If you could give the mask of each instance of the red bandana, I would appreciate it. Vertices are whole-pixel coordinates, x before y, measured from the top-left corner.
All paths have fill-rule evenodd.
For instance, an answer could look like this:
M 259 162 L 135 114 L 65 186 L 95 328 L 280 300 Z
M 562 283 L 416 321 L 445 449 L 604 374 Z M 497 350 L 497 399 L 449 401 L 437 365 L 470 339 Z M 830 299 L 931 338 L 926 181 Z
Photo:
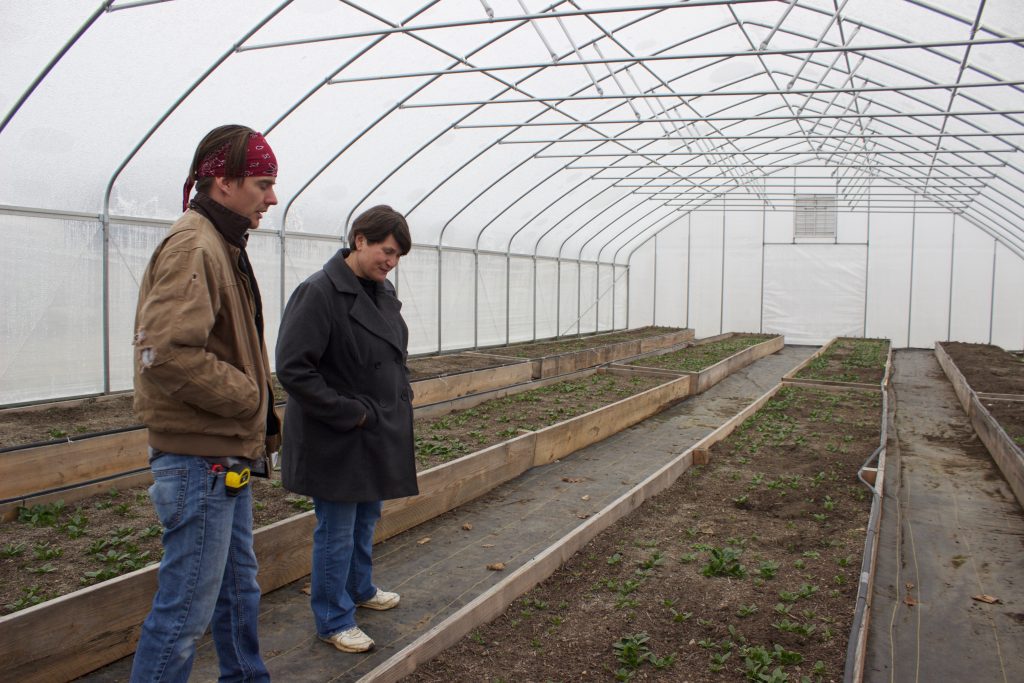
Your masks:
M 262 176 L 276 177 L 278 168 L 276 158 L 273 151 L 262 134 L 254 131 L 249 136 L 246 154 L 245 167 L 241 177 Z M 197 174 L 197 179 L 213 177 L 224 177 L 226 173 L 226 165 L 230 144 L 226 144 L 219 149 L 205 157 L 200 164 Z M 184 186 L 183 201 L 183 211 L 187 210 L 189 198 L 195 182 L 191 179 L 187 179 Z

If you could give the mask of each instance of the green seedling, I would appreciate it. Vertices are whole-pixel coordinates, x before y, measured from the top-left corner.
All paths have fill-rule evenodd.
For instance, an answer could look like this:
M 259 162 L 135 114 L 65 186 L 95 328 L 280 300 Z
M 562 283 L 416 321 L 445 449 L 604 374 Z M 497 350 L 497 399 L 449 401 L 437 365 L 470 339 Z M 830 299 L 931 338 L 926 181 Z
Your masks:
M 52 503 L 46 503 L 34 505 L 30 507 L 18 507 L 18 521 L 34 527 L 41 527 L 54 526 L 57 522 L 64 510 L 65 506 L 63 500 Z
M 49 563 L 36 567 L 30 567 L 26 568 L 26 571 L 33 574 L 44 574 L 51 573 L 57 570 L 57 567 Z
M 673 622 L 678 623 L 682 623 L 687 621 L 693 616 L 693 612 L 678 612 L 674 609 L 670 609 L 671 615 L 672 613 Z
M 59 558 L 63 554 L 63 550 L 59 546 L 54 546 L 48 542 L 33 545 L 33 552 L 36 559 L 42 561 Z
M 692 563 L 696 561 L 698 557 L 696 553 L 686 553 L 680 556 L 679 561 L 684 564 L 688 564 Z
M 794 567 L 799 570 L 800 570 L 804 569 L 806 565 L 803 559 L 797 559 L 794 563 Z
M 21 595 L 11 603 L 7 604 L 3 607 L 10 612 L 15 612 L 39 604 L 45 600 L 44 596 L 40 594 L 40 588 L 37 586 L 23 588 Z
M 0 557 L 7 558 L 14 558 L 22 555 L 26 549 L 26 543 L 19 543 L 11 542 L 0 548 Z
M 158 524 L 154 524 L 144 528 L 141 532 L 140 535 L 145 538 L 149 538 L 159 536 L 162 532 L 162 526 Z
M 725 667 L 727 661 L 731 655 L 731 651 L 726 653 L 714 653 L 710 655 L 709 670 L 713 673 L 721 672 Z
M 736 613 L 737 617 L 744 618 L 750 616 L 758 612 L 757 604 L 743 605 L 741 604 L 738 609 Z
M 774 561 L 764 561 L 759 565 L 758 570 L 759 576 L 764 579 L 772 579 L 776 577 L 780 567 L 779 563 Z
M 729 545 L 721 548 L 713 548 L 709 549 L 710 557 L 709 562 L 702 568 L 701 573 L 706 577 L 727 576 L 737 578 L 742 578 L 746 576 L 746 569 L 739 561 L 743 551 Z
M 284 499 L 285 501 L 294 508 L 301 511 L 308 511 L 314 509 L 314 504 L 312 500 L 304 496 L 289 496 Z

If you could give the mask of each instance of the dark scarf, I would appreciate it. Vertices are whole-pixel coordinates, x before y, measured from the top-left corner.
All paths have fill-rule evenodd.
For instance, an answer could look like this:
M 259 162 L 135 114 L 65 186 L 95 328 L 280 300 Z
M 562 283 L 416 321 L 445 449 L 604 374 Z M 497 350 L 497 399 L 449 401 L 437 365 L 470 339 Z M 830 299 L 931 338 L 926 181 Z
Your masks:
M 261 295 L 246 249 L 248 234 L 251 224 L 250 219 L 235 212 L 222 205 L 203 193 L 197 192 L 189 204 L 189 208 L 196 211 L 211 221 L 217 230 L 227 242 L 240 249 L 238 265 L 240 269 L 249 279 L 255 302 L 255 321 L 261 344 L 264 344 L 264 326 Z

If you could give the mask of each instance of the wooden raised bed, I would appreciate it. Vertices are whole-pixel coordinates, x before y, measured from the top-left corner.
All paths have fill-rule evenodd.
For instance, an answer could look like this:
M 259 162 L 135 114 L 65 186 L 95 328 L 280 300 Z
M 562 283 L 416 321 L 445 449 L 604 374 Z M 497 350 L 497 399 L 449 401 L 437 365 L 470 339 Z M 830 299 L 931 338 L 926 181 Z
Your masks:
M 23 681 L 68 680 L 131 653 L 156 587 L 157 564 L 0 618 L 0 661 L 4 661 L 1 679 Z M 570 420 L 510 440 L 419 474 L 420 496 L 387 502 L 377 530 L 377 540 L 388 538 L 484 493 L 535 465 L 555 460 L 642 420 L 691 394 L 691 377 L 683 377 Z M 255 547 L 260 566 L 259 583 L 265 593 L 308 574 L 315 515 L 309 511 L 255 531 Z
M 935 343 L 935 354 L 938 361 L 952 385 L 961 405 L 982 442 L 989 451 L 1013 492 L 1019 504 L 1024 505 L 1024 452 L 1013 440 L 999 422 L 986 407 L 986 403 L 1007 399 L 1000 395 L 997 399 L 990 394 L 979 395 L 971 386 L 944 349 L 943 343 Z M 1024 400 L 1024 396 L 1016 395 L 1008 398 L 1012 402 Z
M 0 455 L 5 475 L 0 481 L 0 505 L 0 520 L 12 519 L 18 507 L 61 499 L 72 502 L 114 486 L 127 487 L 148 482 L 148 435 L 143 427 L 122 432 L 27 448 Z M 535 379 L 547 379 L 583 370 L 641 353 L 673 346 L 693 337 L 693 330 L 686 329 L 670 333 L 532 360 L 509 362 L 510 356 L 490 354 L 502 358 L 506 363 L 500 366 L 424 379 L 412 383 L 415 408 L 441 404 L 439 410 L 450 409 L 459 398 L 498 391 L 503 387 L 524 384 Z M 61 467 L 51 467 L 53 462 L 61 462 Z
M 779 335 L 744 349 L 698 372 L 675 371 L 662 368 L 646 367 L 642 365 L 642 360 L 634 361 L 628 365 L 613 364 L 612 368 L 627 368 L 646 372 L 653 375 L 682 376 L 690 375 L 693 379 L 694 394 L 702 393 L 733 373 L 764 357 L 776 353 L 784 347 L 784 337 Z M 695 342 L 692 346 L 706 345 L 739 336 L 735 333 L 727 333 Z
M 847 381 L 825 380 L 799 377 L 811 364 L 819 358 L 829 353 L 833 346 L 845 340 L 856 338 L 834 337 L 810 357 L 791 371 L 783 376 L 783 383 L 828 387 L 856 388 L 870 390 L 876 390 L 881 386 L 887 385 L 891 367 L 892 352 L 891 343 L 889 347 L 885 367 L 880 383 L 852 382 Z
M 532 360 L 534 379 L 546 378 L 571 373 L 586 368 L 610 363 L 643 354 L 677 346 L 694 338 L 694 332 L 691 328 L 636 340 L 632 340 L 599 347 L 551 355 Z M 494 349 L 492 353 L 500 354 L 502 349 Z
M 785 384 L 780 383 L 702 440 L 688 449 L 564 537 L 394 655 L 360 680 L 366 683 L 385 683 L 400 680 L 483 624 L 491 621 L 507 610 L 515 600 L 548 578 L 571 557 L 612 524 L 639 507 L 646 500 L 669 487 L 692 465 L 706 464 L 708 452 L 712 445 L 724 439 L 749 417 L 765 405 Z M 880 517 L 881 481 L 875 487 L 857 600 L 858 612 L 850 637 L 851 645 L 849 652 L 854 658 L 853 667 L 862 672 L 872 580 L 877 552 L 877 524 Z M 884 403 L 880 416 L 882 444 L 878 450 L 884 453 Z

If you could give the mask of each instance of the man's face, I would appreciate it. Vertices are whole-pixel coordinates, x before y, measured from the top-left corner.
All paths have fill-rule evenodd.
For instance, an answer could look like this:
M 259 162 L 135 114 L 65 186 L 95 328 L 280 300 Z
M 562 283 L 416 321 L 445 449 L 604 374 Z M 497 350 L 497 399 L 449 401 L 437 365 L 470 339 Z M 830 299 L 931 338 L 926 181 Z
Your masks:
M 389 235 L 383 242 L 371 243 L 367 241 L 364 235 L 360 234 L 356 236 L 356 249 L 352 254 L 354 262 L 353 270 L 357 276 L 383 283 L 387 275 L 398 263 L 401 256 L 401 249 L 393 235 Z
M 252 229 L 258 228 L 261 218 L 268 208 L 278 203 L 274 188 L 276 179 L 271 176 L 254 176 L 238 179 L 216 178 L 216 183 L 221 192 L 214 198 L 226 207 L 250 219 Z

